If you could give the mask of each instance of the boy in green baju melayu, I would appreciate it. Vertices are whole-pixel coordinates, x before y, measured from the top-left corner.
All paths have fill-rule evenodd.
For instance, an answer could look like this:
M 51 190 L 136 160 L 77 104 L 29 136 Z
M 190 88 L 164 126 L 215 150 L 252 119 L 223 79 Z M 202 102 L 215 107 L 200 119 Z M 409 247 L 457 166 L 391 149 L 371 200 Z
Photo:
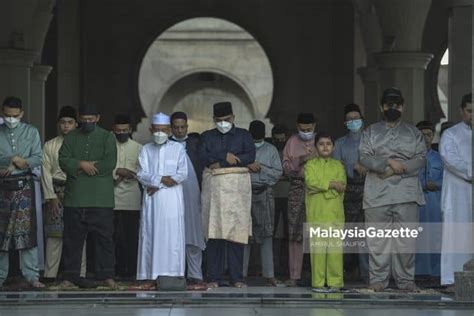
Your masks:
M 327 230 L 331 227 L 333 231 L 344 228 L 344 209 L 343 205 L 344 193 L 346 186 L 346 176 L 343 164 L 339 161 L 332 158 L 334 144 L 331 135 L 324 133 L 319 133 L 315 139 L 315 145 L 318 153 L 318 157 L 314 158 L 306 163 L 304 172 L 306 188 L 306 216 L 308 224 L 315 229 L 320 226 L 320 231 Z M 337 290 L 343 287 L 343 255 L 342 240 L 335 238 L 327 238 L 321 233 L 320 237 L 313 235 L 310 240 L 311 248 L 312 290 L 317 292 L 326 291 L 325 286 L 329 287 L 329 290 Z

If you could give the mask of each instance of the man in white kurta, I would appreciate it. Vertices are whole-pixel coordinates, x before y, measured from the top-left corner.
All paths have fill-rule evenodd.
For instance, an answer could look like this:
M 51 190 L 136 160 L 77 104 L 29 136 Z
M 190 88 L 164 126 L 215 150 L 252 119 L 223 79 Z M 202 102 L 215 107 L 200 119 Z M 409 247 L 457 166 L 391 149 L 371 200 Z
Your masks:
M 439 151 L 444 164 L 444 172 L 441 203 L 441 209 L 444 215 L 443 222 L 443 229 L 441 263 L 441 285 L 454 285 L 454 272 L 462 271 L 464 264 L 473 258 L 474 238 L 471 224 L 473 220 L 472 207 L 472 93 L 463 97 L 461 108 L 462 118 L 461 122 L 444 131 L 440 142 Z
M 143 146 L 139 156 L 139 166 L 137 178 L 145 188 L 140 224 L 137 273 L 137 280 L 155 280 L 159 276 L 184 276 L 185 268 L 185 239 L 184 204 L 182 183 L 187 177 L 187 158 L 185 148 L 177 142 L 169 141 L 168 138 L 171 134 L 169 117 L 160 113 L 154 116 L 150 130 L 153 134 L 153 142 Z

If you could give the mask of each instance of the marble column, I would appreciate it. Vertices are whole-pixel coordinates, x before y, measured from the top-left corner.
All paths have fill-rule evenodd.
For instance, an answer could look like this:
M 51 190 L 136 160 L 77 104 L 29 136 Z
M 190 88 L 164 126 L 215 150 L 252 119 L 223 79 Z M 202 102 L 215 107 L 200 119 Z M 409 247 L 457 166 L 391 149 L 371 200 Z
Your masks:
M 29 108 L 27 112 L 29 117 L 29 122 L 37 128 L 38 128 L 41 138 L 44 142 L 45 124 L 45 84 L 46 80 L 52 69 L 52 66 L 40 65 L 34 65 L 31 69 L 30 95 L 30 99 Z
M 449 88 L 448 93 L 448 120 L 456 122 L 460 120 L 460 114 L 459 110 L 462 96 L 472 91 L 472 48 L 471 44 L 473 39 L 472 27 L 473 11 L 472 0 L 454 0 L 449 2 L 449 22 L 448 45 L 449 53 L 448 84 Z
M 401 90 L 405 100 L 405 106 L 404 119 L 409 122 L 415 123 L 425 119 L 424 103 L 424 73 L 428 64 L 434 56 L 431 54 L 416 52 L 384 52 L 375 54 L 379 70 L 379 86 L 381 93 L 385 88 L 392 87 L 397 87 Z
M 0 101 L 1 103 L 6 96 L 15 96 L 21 98 L 26 111 L 30 102 L 30 70 L 36 57 L 38 56 L 37 52 L 29 50 L 11 49 L 0 49 Z M 28 116 L 27 110 L 25 114 Z

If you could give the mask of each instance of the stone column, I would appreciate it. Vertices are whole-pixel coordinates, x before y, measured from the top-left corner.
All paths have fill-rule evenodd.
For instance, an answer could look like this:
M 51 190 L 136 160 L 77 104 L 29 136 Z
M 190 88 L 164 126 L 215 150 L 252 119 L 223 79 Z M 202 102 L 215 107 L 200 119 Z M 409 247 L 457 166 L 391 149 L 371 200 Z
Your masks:
M 380 87 L 379 89 L 378 71 L 376 67 L 362 67 L 358 69 L 358 73 L 360 76 L 364 84 L 364 89 L 365 103 L 363 107 L 363 113 L 367 124 L 371 124 L 380 120 L 380 113 L 379 106 L 380 100 L 379 93 Z
M 449 6 L 450 13 L 449 18 L 448 49 L 449 49 L 448 87 L 449 85 L 448 96 L 448 120 L 456 122 L 460 120 L 460 114 L 459 109 L 462 96 L 470 92 L 472 88 L 472 48 L 471 44 L 473 39 L 472 27 L 473 11 L 472 0 L 451 0 Z
M 392 86 L 397 87 L 401 90 L 405 100 L 405 105 L 404 119 L 409 122 L 415 123 L 421 120 L 425 119 L 424 106 L 424 73 L 428 64 L 434 56 L 431 54 L 416 52 L 384 52 L 375 54 L 379 70 L 379 83 L 380 91 Z
M 45 83 L 50 72 L 51 72 L 52 68 L 51 66 L 41 65 L 34 65 L 31 69 L 31 78 L 30 101 L 28 110 L 26 113 L 29 118 L 29 122 L 37 128 L 38 128 L 41 138 L 44 142 L 45 124 Z
M 36 52 L 30 50 L 10 49 L 0 49 L 0 101 L 1 103 L 6 96 L 16 96 L 22 99 L 23 103 L 27 107 L 30 103 L 30 68 L 32 67 L 33 61 L 38 55 Z

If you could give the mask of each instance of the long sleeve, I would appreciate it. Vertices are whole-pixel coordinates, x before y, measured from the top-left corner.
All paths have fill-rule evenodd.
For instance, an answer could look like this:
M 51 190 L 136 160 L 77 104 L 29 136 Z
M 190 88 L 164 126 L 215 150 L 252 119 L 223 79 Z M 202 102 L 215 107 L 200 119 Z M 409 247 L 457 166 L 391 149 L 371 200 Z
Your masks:
M 78 172 L 79 166 L 79 160 L 73 157 L 73 150 L 74 146 L 73 142 L 73 138 L 68 135 L 64 139 L 64 141 L 59 151 L 59 164 L 61 169 L 69 176 L 76 177 Z
M 41 182 L 45 200 L 58 198 L 54 191 L 53 180 L 53 176 L 52 171 L 53 167 L 51 159 L 51 147 L 47 143 L 44 147 L 43 154 L 42 165 Z
M 283 171 L 278 151 L 274 147 L 270 147 L 270 164 L 266 165 L 260 162 L 261 168 L 260 175 L 260 181 L 269 186 L 273 186 L 279 181 Z
M 285 174 L 288 176 L 294 175 L 294 174 L 299 172 L 300 170 L 299 157 L 293 157 L 291 153 L 291 141 L 288 141 L 284 148 L 283 153 L 282 166 Z
M 375 153 L 374 146 L 371 141 L 370 128 L 362 132 L 361 140 L 359 148 L 360 159 L 360 163 L 365 167 L 370 170 L 379 173 L 384 173 L 387 167 L 387 159 L 383 157 L 376 156 Z
M 243 152 L 241 153 L 236 154 L 236 155 L 240 160 L 241 161 L 237 166 L 243 167 L 248 165 L 254 162 L 256 157 L 256 150 L 253 139 L 250 133 L 246 131 L 243 135 Z
M 468 163 L 468 161 L 462 159 L 462 156 L 459 152 L 457 148 L 459 140 L 455 140 L 453 136 L 448 129 L 443 135 L 441 139 L 439 148 L 439 152 L 444 163 L 444 168 L 445 168 L 458 177 L 463 179 L 467 181 L 472 181 L 472 164 Z
M 180 183 L 187 179 L 188 171 L 188 167 L 187 169 L 188 164 L 187 159 L 189 159 L 187 156 L 185 149 L 183 148 L 179 153 L 177 165 L 177 171 L 175 175 L 171 176 L 172 179 L 179 184 Z
M 323 173 L 319 169 L 316 161 L 309 161 L 304 168 L 304 172 L 306 188 L 310 190 L 321 191 L 329 191 L 329 183 L 331 180 L 323 175 Z
M 105 144 L 104 153 L 102 159 L 98 161 L 95 165 L 98 170 L 98 176 L 111 174 L 115 168 L 117 161 L 117 154 L 116 141 L 113 135 L 111 133 L 107 135 Z
M 30 169 L 33 169 L 41 165 L 42 156 L 41 141 L 38 130 L 34 128 L 34 133 L 30 153 L 28 157 L 21 157 L 25 159 L 28 164 Z
M 406 168 L 406 172 L 401 177 L 417 177 L 421 169 L 425 166 L 426 162 L 426 156 L 427 152 L 426 145 L 421 132 L 416 133 L 416 143 L 415 152 L 414 156 L 410 159 L 403 162 Z
M 442 189 L 443 179 L 443 173 L 444 169 L 442 161 L 440 161 L 439 164 L 440 170 L 435 174 L 438 175 L 431 180 L 436 184 L 438 190 L 440 190 Z
M 148 157 L 147 149 L 144 146 L 140 152 L 138 159 L 138 166 L 137 179 L 143 186 L 148 187 L 153 187 L 158 188 L 162 187 L 161 180 L 162 176 L 155 174 L 151 173 L 150 163 Z
M 226 159 L 226 154 L 223 150 L 217 153 L 213 153 L 209 147 L 212 146 L 207 138 L 212 136 L 208 134 L 204 136 L 203 135 L 203 140 L 199 149 L 199 157 L 203 165 L 207 167 L 212 164 L 219 162 L 221 165 Z

